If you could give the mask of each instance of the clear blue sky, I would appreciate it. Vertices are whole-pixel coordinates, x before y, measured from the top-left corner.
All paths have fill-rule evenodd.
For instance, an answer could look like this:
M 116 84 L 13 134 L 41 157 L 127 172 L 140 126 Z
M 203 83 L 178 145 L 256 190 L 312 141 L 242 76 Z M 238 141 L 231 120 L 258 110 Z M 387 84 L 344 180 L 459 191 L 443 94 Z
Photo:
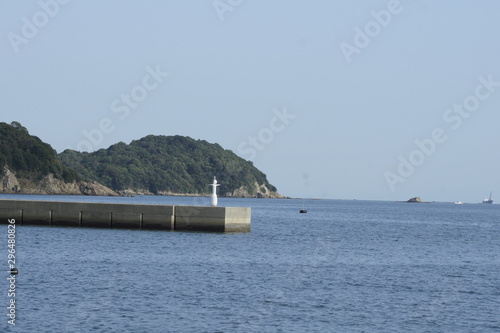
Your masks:
M 1 122 L 19 121 L 34 135 L 49 143 L 59 152 L 67 148 L 97 150 L 121 141 L 128 143 L 149 134 L 184 135 L 217 143 L 252 161 L 285 196 L 346 199 L 405 200 L 416 195 L 425 200 L 479 202 L 493 190 L 493 198 L 500 202 L 500 130 L 500 45 L 498 41 L 500 1 L 488 1 L 394 1 L 186 0 L 116 1 L 72 0 L 11 1 L 1 0 L 0 5 L 1 52 L 0 83 Z

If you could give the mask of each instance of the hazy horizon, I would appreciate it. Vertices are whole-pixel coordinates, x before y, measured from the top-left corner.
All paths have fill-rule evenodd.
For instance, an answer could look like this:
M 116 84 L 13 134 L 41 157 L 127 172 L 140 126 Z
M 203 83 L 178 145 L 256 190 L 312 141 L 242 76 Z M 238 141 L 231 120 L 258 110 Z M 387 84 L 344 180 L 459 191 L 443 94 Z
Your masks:
M 424 201 L 479 203 L 492 192 L 493 202 L 500 191 L 498 144 L 500 140 L 500 72 L 498 62 L 500 47 L 495 41 L 500 3 L 493 1 L 470 2 L 397 0 L 352 2 L 347 0 L 327 2 L 217 0 L 203 1 L 98 1 L 40 0 L 17 2 L 2 2 L 0 11 L 2 40 L 0 50 L 7 65 L 1 68 L 2 122 L 17 121 L 59 152 L 69 148 L 82 151 L 94 151 L 122 141 L 128 144 L 147 135 L 182 135 L 218 144 L 255 164 L 282 195 L 298 198 L 315 198 L 402 201 L 419 195 Z

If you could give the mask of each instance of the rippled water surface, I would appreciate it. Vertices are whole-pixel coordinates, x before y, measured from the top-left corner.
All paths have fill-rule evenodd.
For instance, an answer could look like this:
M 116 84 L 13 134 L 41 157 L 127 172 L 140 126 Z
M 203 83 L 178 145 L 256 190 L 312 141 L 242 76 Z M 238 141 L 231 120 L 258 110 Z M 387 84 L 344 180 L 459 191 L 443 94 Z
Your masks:
M 500 206 L 477 204 L 454 205 L 447 203 L 415 204 L 392 202 L 325 200 L 272 200 L 219 198 L 219 205 L 252 207 L 252 232 L 244 234 L 226 234 L 19 226 L 16 235 L 19 274 L 16 283 L 17 318 L 15 328 L 7 324 L 7 281 L 1 284 L 3 298 L 2 331 L 25 332 L 429 332 L 500 332 Z M 14 196 L 25 199 L 182 204 L 208 204 L 208 198 L 152 197 L 119 198 L 38 196 Z M 4 224 L 3 250 L 5 271 L 7 267 L 7 228 Z M 303 202 L 308 210 L 307 214 L 298 214 Z

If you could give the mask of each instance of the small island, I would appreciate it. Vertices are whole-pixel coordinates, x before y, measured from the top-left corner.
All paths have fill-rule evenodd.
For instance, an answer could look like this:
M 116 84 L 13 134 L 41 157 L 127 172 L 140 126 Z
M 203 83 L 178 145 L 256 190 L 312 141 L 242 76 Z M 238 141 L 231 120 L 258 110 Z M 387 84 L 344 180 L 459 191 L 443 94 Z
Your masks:
M 422 201 L 420 197 L 414 197 L 404 202 L 413 203 L 430 203 L 428 202 Z

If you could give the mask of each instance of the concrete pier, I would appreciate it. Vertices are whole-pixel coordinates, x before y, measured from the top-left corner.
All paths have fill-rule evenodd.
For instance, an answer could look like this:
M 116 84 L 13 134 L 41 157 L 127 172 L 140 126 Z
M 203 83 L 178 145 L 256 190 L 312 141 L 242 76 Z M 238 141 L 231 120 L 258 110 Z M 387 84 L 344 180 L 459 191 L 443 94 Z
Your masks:
M 0 224 L 7 224 L 9 219 L 15 219 L 17 225 L 34 225 L 74 227 L 112 228 L 141 229 L 175 231 L 246 232 L 250 232 L 251 214 L 251 209 L 244 207 L 224 207 L 188 206 L 128 204 L 73 202 L 13 200 L 0 200 Z

